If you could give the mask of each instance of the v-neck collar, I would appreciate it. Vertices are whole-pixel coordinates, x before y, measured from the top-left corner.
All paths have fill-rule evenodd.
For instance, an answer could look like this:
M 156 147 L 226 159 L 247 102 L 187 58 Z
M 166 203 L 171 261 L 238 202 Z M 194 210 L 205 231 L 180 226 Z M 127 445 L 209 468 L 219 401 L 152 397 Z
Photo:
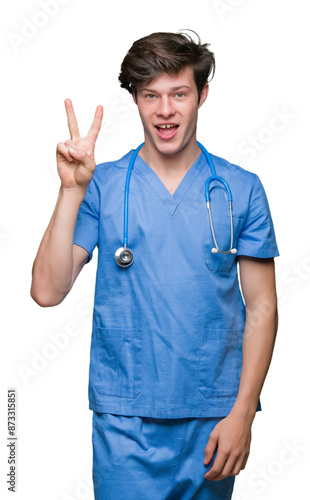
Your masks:
M 172 216 L 174 214 L 177 208 L 184 198 L 186 194 L 201 171 L 204 165 L 204 155 L 202 151 L 199 156 L 186 173 L 173 194 L 171 194 L 155 172 L 138 154 L 133 168 L 133 172 L 136 171 L 142 175 L 149 183 L 166 206 Z

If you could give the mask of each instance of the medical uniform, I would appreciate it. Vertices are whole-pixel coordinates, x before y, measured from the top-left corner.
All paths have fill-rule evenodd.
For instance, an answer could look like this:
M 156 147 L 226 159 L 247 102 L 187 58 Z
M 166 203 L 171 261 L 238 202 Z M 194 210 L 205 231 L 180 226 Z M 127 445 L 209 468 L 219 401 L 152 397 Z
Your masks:
M 207 470 L 203 463 L 204 451 L 211 431 L 219 420 L 228 415 L 236 400 L 242 364 L 242 340 L 245 324 L 245 307 L 239 287 L 236 259 L 238 255 L 266 258 L 279 256 L 271 215 L 265 192 L 258 175 L 211 154 L 217 174 L 228 182 L 233 196 L 234 247 L 238 250 L 237 255 L 210 252 L 214 245 L 205 198 L 205 183 L 211 172 L 203 152 L 184 176 L 173 196 L 148 164 L 138 155 L 130 179 L 128 223 L 128 245 L 134 253 L 134 263 L 126 268 L 119 267 L 114 258 L 115 250 L 122 246 L 124 214 L 124 185 L 132 150 L 118 161 L 98 164 L 80 209 L 75 229 L 74 243 L 88 250 L 91 260 L 94 247 L 99 246 L 89 373 L 89 406 L 93 413 L 94 481 L 96 500 L 118 498 L 152 500 L 180 500 L 201 498 L 216 500 L 231 498 L 233 475 L 218 482 L 203 479 L 203 475 Z M 220 182 L 216 181 L 209 187 L 215 235 L 220 249 L 230 249 L 230 220 L 227 194 Z M 196 453 L 200 453 L 194 464 L 190 465 Z M 260 400 L 256 410 L 261 410 Z

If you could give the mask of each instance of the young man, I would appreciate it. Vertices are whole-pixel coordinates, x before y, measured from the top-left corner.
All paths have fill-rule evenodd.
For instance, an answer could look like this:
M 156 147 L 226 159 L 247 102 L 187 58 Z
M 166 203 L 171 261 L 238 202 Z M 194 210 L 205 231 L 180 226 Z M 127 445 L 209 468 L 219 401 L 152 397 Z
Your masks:
M 208 80 L 215 67 L 214 57 L 207 44 L 196 43 L 186 34 L 156 33 L 135 42 L 123 61 L 119 78 L 122 86 L 132 94 L 142 121 L 145 141 L 141 149 L 129 152 L 118 161 L 95 165 L 94 149 L 104 111 L 98 105 L 92 126 L 86 138 L 81 138 L 71 101 L 65 101 L 71 139 L 57 145 L 57 162 L 61 185 L 56 207 L 34 262 L 31 295 L 40 306 L 58 305 L 68 293 L 82 268 L 92 257 L 93 249 L 99 246 L 90 363 L 89 404 L 93 414 L 93 479 L 96 499 L 156 500 L 193 499 L 227 500 L 231 498 L 236 475 L 245 467 L 250 450 L 251 426 L 257 410 L 261 410 L 259 397 L 271 360 L 277 329 L 277 303 L 273 257 L 279 255 L 267 199 L 258 176 L 207 152 L 196 140 L 197 115 L 208 94 Z M 212 164 L 221 179 L 208 179 L 212 172 Z M 239 267 L 243 301 L 239 287 L 237 263 Z M 232 196 L 233 213 L 231 218 L 229 188 Z

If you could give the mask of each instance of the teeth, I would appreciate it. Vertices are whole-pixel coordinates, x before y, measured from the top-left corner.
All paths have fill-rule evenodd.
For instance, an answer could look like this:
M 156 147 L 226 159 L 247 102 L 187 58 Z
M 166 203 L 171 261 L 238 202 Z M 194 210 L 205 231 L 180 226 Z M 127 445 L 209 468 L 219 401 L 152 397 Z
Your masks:
M 160 125 L 159 128 L 165 128 L 163 129 L 167 128 L 171 128 L 175 126 L 174 125 L 168 124 L 166 125 Z

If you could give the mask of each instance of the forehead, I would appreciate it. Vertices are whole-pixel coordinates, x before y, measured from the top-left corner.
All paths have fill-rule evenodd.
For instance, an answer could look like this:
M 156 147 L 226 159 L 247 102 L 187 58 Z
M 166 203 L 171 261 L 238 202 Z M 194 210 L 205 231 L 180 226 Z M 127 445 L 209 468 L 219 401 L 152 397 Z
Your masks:
M 145 89 L 162 90 L 167 90 L 184 86 L 195 87 L 195 83 L 193 73 L 193 69 L 190 67 L 186 67 L 180 72 L 176 75 L 170 75 L 166 73 L 162 73 L 160 74 L 150 81 L 146 83 L 141 83 L 138 87 L 138 92 Z

